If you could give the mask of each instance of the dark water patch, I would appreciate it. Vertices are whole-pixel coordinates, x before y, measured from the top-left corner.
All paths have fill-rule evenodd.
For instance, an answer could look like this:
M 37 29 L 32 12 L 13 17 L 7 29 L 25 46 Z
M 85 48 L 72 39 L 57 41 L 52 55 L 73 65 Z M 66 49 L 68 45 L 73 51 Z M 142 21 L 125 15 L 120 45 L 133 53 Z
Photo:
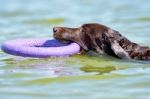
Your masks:
M 143 17 L 135 19 L 136 20 L 142 22 L 150 22 L 150 17 Z
M 115 23 L 115 22 L 119 23 L 123 22 L 121 23 L 128 23 L 132 24 L 130 23 L 135 24 L 141 24 L 150 22 L 150 17 L 142 17 L 138 18 L 134 17 L 136 18 L 118 18 L 113 20 L 112 22 Z
M 126 76 L 128 75 L 121 75 L 116 74 L 112 75 L 89 75 L 75 76 L 71 76 L 57 77 L 51 78 L 47 77 L 43 78 L 34 79 L 27 81 L 24 82 L 19 85 L 30 85 L 37 84 L 35 85 L 40 84 L 47 84 L 55 82 L 61 83 L 70 82 L 70 81 L 73 82 L 71 81 L 84 80 L 99 80 L 108 79 L 119 78 L 123 77 L 127 77 L 130 75 Z
M 1 13 L 0 12 L 0 17 L 5 17 L 3 18 L 12 17 L 17 17 L 29 15 L 32 15 L 33 13 L 22 11 L 13 11 L 11 12 L 7 12 L 3 13 L 5 12 Z
M 7 64 L 15 64 L 15 59 L 13 58 L 8 58 L 0 60 L 4 62 Z
M 24 23 L 33 24 L 45 24 L 45 25 L 49 24 L 53 24 L 57 25 L 62 23 L 66 20 L 62 18 L 54 18 L 52 19 L 36 19 L 24 21 Z
M 81 67 L 80 69 L 85 72 L 98 72 L 100 74 L 108 73 L 114 70 L 115 70 L 117 69 L 113 66 L 102 67 L 90 66 L 83 66 L 85 67 Z

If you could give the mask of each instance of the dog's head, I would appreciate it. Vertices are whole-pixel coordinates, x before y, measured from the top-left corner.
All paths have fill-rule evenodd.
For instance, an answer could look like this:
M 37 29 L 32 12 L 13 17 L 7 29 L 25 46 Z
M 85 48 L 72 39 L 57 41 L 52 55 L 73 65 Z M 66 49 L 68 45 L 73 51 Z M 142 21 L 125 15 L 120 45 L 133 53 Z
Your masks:
M 62 40 L 68 40 L 73 41 L 79 44 L 81 47 L 82 48 L 85 50 L 89 50 L 93 48 L 96 39 L 100 39 L 102 38 L 102 34 L 106 32 L 104 31 L 107 31 L 107 27 L 100 24 L 92 23 L 90 24 L 83 24 L 81 27 L 77 28 L 60 27 L 54 27 L 53 30 L 54 34 L 54 38 Z

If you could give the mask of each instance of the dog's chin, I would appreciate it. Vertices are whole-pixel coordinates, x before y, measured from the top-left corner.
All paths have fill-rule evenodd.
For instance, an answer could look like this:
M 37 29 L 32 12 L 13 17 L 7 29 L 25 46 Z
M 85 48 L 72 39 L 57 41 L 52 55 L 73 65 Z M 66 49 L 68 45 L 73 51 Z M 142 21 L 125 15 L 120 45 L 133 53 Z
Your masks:
M 72 41 L 64 39 L 56 38 L 54 38 L 60 42 L 65 43 L 71 43 Z
M 70 43 L 72 41 L 62 39 L 58 40 L 63 43 Z

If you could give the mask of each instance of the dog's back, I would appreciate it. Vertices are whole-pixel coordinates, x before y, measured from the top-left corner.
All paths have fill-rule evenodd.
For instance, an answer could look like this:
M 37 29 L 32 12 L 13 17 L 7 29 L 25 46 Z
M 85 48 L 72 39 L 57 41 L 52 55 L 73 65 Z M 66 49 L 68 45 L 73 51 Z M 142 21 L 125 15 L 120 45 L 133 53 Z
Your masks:
M 127 39 L 128 38 L 123 37 L 123 38 L 119 40 L 119 44 L 127 53 L 128 51 L 129 56 L 133 59 L 142 60 L 150 60 L 150 48 L 146 46 L 141 46 L 138 44 L 132 42 Z

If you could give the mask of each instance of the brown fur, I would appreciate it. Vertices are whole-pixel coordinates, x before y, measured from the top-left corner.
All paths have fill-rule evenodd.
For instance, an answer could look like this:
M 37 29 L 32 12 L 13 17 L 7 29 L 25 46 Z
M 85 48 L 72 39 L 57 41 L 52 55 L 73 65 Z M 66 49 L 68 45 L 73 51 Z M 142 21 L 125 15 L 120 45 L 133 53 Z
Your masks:
M 101 54 L 105 54 L 117 57 L 126 59 L 130 59 L 145 60 L 150 60 L 150 49 L 149 47 L 141 46 L 128 40 L 126 37 L 122 36 L 119 32 L 101 24 L 92 23 L 90 24 L 83 24 L 81 27 L 77 28 L 58 27 L 54 27 L 54 38 L 64 40 L 68 40 L 73 41 L 79 44 L 84 51 L 87 51 L 92 50 L 97 52 Z

